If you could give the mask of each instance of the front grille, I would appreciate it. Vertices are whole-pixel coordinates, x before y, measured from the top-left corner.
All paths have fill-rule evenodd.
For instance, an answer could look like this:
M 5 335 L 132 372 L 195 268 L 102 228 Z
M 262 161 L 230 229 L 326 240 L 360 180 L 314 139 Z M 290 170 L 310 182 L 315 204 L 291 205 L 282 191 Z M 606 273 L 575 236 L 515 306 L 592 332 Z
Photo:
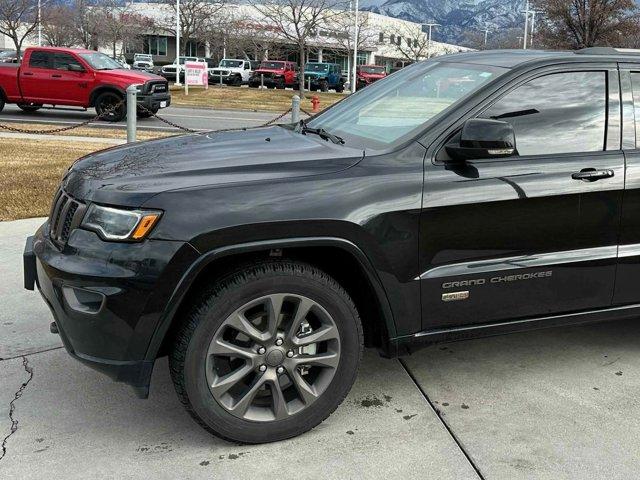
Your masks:
M 50 216 L 50 239 L 58 245 L 62 246 L 66 244 L 72 231 L 79 225 L 85 210 L 85 205 L 70 196 L 61 189 L 55 195 Z
M 168 88 L 168 84 L 165 82 L 162 82 L 158 83 L 153 83 L 151 87 L 151 92 L 156 93 L 160 93 L 167 92 Z

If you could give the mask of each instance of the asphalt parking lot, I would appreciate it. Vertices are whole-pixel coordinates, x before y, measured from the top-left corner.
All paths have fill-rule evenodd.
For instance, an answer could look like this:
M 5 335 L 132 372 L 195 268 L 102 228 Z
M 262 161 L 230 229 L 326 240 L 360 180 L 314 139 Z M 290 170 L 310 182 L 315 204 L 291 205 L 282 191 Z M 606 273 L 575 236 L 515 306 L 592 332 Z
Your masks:
M 640 402 L 638 392 L 640 361 L 640 322 L 636 320 L 534 332 L 431 347 L 400 361 L 381 359 L 372 351 L 366 353 L 356 386 L 341 407 L 318 428 L 296 439 L 268 445 L 246 446 L 224 442 L 208 435 L 189 418 L 178 402 L 169 378 L 166 360 L 157 362 L 149 400 L 137 400 L 127 386 L 115 383 L 71 359 L 60 346 L 59 338 L 47 332 L 51 316 L 37 293 L 22 290 L 21 254 L 24 240 L 42 220 L 0 222 L 0 352 L 0 439 L 6 437 L 4 458 L 0 459 L 0 479 L 62 478 L 314 478 L 537 479 L 635 479 L 640 468 Z M 14 401 L 13 418 L 18 427 L 12 435 L 9 407 L 15 394 L 27 380 L 21 397 Z

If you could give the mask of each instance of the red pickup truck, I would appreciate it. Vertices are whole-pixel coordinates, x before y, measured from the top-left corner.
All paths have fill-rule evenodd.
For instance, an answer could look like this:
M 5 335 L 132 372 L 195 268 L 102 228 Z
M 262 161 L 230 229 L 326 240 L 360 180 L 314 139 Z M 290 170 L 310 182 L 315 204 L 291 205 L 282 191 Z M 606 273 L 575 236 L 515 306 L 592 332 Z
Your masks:
M 36 111 L 44 105 L 94 108 L 103 119 L 109 121 L 120 121 L 126 116 L 126 107 L 122 101 L 126 98 L 125 89 L 132 84 L 138 85 L 137 90 L 138 117 L 146 117 L 169 105 L 171 99 L 166 79 L 150 73 L 123 69 L 118 63 L 106 55 L 90 50 L 50 47 L 35 47 L 26 49 L 21 64 L 0 64 L 0 112 L 6 103 L 16 103 L 23 111 Z

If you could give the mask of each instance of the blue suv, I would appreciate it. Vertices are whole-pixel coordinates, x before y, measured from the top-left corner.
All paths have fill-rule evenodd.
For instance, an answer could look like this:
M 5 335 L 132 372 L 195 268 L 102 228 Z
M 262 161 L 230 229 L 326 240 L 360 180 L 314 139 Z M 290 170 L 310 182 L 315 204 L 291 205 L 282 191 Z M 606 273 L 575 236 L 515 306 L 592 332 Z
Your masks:
M 341 69 L 340 65 L 333 63 L 329 63 L 307 62 L 304 69 L 305 86 L 310 86 L 311 91 L 318 91 L 327 92 L 329 89 L 333 89 L 340 94 L 344 89 L 344 84 L 341 75 Z

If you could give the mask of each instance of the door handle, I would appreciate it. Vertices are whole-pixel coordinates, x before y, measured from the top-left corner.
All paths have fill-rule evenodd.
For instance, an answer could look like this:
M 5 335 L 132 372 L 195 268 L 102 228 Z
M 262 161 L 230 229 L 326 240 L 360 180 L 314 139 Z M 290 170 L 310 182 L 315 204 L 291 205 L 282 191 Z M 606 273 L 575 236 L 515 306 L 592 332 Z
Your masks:
M 31 72 L 23 72 L 23 76 L 33 76 L 33 73 Z
M 52 74 L 52 78 L 60 78 L 63 76 L 60 74 Z
M 601 179 L 614 177 L 614 171 L 610 169 L 603 169 L 587 168 L 572 174 L 571 178 L 575 180 L 580 180 L 588 182 L 592 182 Z

